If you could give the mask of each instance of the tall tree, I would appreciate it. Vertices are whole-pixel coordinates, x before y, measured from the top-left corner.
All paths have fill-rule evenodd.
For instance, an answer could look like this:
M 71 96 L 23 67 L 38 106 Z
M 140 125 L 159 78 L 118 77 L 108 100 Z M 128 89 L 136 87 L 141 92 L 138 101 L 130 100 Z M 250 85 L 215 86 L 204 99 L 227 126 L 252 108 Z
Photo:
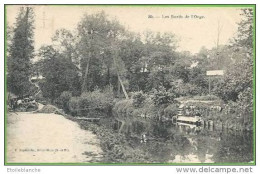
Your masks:
M 119 73 L 119 65 L 115 65 L 115 63 L 118 63 L 119 56 L 118 55 L 118 51 L 121 40 L 123 40 L 124 36 L 124 27 L 116 20 L 110 20 L 104 12 L 89 15 L 86 14 L 82 19 L 78 26 L 79 41 L 77 47 L 79 51 L 80 61 L 82 72 L 83 81 L 82 86 L 82 92 L 93 90 L 97 86 L 99 87 L 104 84 L 102 81 L 103 77 L 105 74 L 103 70 L 107 69 L 106 78 L 110 79 L 111 74 L 115 74 L 122 87 L 123 83 L 123 79 L 122 74 Z M 107 83 L 112 83 L 109 79 Z
M 6 59 L 9 60 L 10 58 L 10 48 L 12 41 L 13 33 L 13 29 L 7 22 L 6 31 L 6 36 L 5 34 L 7 44 L 6 45 Z M 7 75 L 9 74 L 8 71 L 8 69 L 10 61 L 7 61 L 7 65 L 6 70 Z
M 7 74 L 8 82 L 8 90 L 13 93 L 19 96 L 27 95 L 31 91 L 33 86 L 30 82 L 30 78 L 31 60 L 34 56 L 34 45 L 33 47 L 34 40 L 33 35 L 34 37 L 34 13 L 32 7 L 21 7 L 19 11 L 18 17 L 16 19 L 16 23 L 13 32 L 13 36 L 12 41 L 10 47 L 10 56 L 8 59 L 8 76 Z
M 81 60 L 80 61 L 83 77 L 82 90 L 82 92 L 89 90 L 90 83 L 91 79 L 90 77 L 91 73 L 90 70 L 90 65 L 96 65 L 95 69 L 93 67 L 92 70 L 97 70 L 100 69 L 99 65 L 101 65 L 101 62 L 100 62 L 102 54 L 101 54 L 105 47 L 104 43 L 106 43 L 106 38 L 108 34 L 109 30 L 107 27 L 109 24 L 109 22 L 104 12 L 99 13 L 90 15 L 87 14 L 83 17 L 78 26 L 79 42 L 77 46 L 80 55 L 79 55 Z M 95 77 L 98 77 L 100 75 L 98 71 L 95 72 Z
M 235 107 L 239 117 L 243 118 L 245 126 L 250 125 L 252 126 L 253 106 L 253 72 L 254 68 L 253 45 L 254 34 L 253 32 L 254 24 L 253 19 L 254 21 L 254 12 L 252 8 L 242 9 L 242 14 L 241 12 L 242 19 L 238 26 L 238 30 L 237 35 L 234 39 L 233 45 L 230 46 L 233 50 L 233 54 L 232 58 L 234 62 L 227 70 L 223 80 L 218 86 L 219 91 L 216 91 L 219 96 L 226 101 L 231 100 L 235 101 L 236 103 Z
M 72 95 L 76 96 L 80 94 L 80 82 L 78 72 L 78 68 L 68 59 L 62 54 L 60 53 L 51 46 L 43 46 L 39 51 L 39 55 L 43 59 L 38 62 L 36 62 L 40 65 L 38 69 L 40 69 L 41 74 L 45 77 L 44 81 L 40 83 L 40 86 L 43 93 L 43 96 L 47 98 L 52 102 L 54 102 L 59 96 L 60 98 L 61 93 L 65 91 L 68 91 L 72 93 Z
M 149 87 L 147 88 L 154 88 L 159 89 L 160 86 L 164 86 L 169 89 L 169 83 L 170 83 L 165 77 L 167 76 L 165 75 L 169 73 L 169 68 L 175 63 L 176 59 L 175 51 L 177 46 L 177 41 L 175 35 L 170 33 L 157 33 L 155 34 L 151 32 L 146 32 L 145 35 L 145 57 L 147 57 L 147 68 L 146 68 L 149 72 Z
M 66 29 L 60 29 L 56 31 L 55 34 L 52 39 L 53 43 L 53 45 L 57 51 L 62 54 L 65 58 L 77 65 L 79 64 L 78 56 L 78 52 L 76 48 L 77 42 L 78 42 L 77 38 L 75 34 L 72 34 L 72 32 Z

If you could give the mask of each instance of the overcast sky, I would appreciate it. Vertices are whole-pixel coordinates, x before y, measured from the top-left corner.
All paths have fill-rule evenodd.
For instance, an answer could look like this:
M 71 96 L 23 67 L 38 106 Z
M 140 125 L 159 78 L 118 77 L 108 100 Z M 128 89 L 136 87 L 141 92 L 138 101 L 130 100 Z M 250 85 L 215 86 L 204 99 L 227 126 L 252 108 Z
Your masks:
M 57 29 L 64 28 L 71 30 L 75 30 L 79 21 L 85 13 L 92 14 L 103 10 L 111 18 L 117 18 L 120 22 L 122 24 L 131 31 L 142 33 L 147 30 L 158 32 L 171 32 L 177 35 L 180 40 L 178 50 L 183 51 L 189 51 L 192 53 L 197 53 L 203 45 L 207 48 L 212 48 L 216 44 L 218 23 L 219 23 L 222 28 L 220 36 L 220 44 L 227 44 L 230 38 L 234 36 L 237 30 L 237 23 L 241 20 L 239 8 L 231 7 L 154 7 L 132 6 L 49 6 L 34 6 L 35 16 L 35 48 L 38 49 L 43 44 L 51 44 L 51 38 Z M 19 6 L 8 5 L 7 8 L 7 21 L 9 25 L 12 25 L 15 21 L 18 12 Z M 200 16 L 203 18 L 192 18 L 192 15 Z M 148 18 L 149 15 L 161 18 Z M 169 18 L 162 18 L 162 15 L 171 17 Z M 182 16 L 184 18 L 175 18 L 178 16 Z M 184 17 L 189 16 L 189 19 Z M 171 18 L 173 14 L 174 18 Z

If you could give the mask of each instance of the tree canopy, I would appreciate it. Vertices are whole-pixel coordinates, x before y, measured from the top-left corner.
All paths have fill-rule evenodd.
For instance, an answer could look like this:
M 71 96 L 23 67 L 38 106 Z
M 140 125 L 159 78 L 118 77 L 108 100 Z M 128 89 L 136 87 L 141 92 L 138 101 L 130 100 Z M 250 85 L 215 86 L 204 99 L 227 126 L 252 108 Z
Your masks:
M 33 86 L 30 82 L 31 68 L 31 61 L 34 56 L 34 44 L 33 46 L 34 40 L 34 13 L 32 7 L 21 7 L 13 30 L 13 34 L 10 45 L 9 50 L 9 54 L 7 62 L 8 66 L 8 72 L 7 76 L 8 86 L 8 90 L 17 95 L 20 96 L 26 95 L 32 90 Z

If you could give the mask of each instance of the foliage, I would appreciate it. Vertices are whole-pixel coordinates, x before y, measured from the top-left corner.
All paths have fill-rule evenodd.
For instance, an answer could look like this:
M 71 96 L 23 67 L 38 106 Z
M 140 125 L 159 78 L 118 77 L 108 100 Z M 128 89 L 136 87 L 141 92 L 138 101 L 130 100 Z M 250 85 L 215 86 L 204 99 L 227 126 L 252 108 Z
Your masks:
M 201 94 L 202 89 L 199 87 L 195 85 L 188 83 L 183 83 L 182 81 L 178 83 L 177 83 L 175 87 L 171 90 L 176 93 L 177 96 L 185 96 L 196 95 Z
M 229 68 L 226 73 L 223 80 L 218 84 L 218 89 L 214 91 L 225 101 L 229 102 L 231 100 L 237 104 L 230 106 L 234 108 L 237 115 L 241 115 L 245 123 L 252 124 L 253 118 L 252 119 L 253 111 L 253 78 L 254 80 L 253 72 L 254 68 L 253 53 L 253 9 L 249 8 L 250 9 L 243 9 L 241 14 L 243 19 L 239 24 L 238 31 L 238 35 L 234 39 L 232 47 L 234 54 L 233 58 L 234 62 Z
M 189 80 L 189 76 L 190 72 L 184 65 L 179 64 L 175 64 L 173 68 L 173 72 L 176 79 L 180 79 L 185 83 L 189 82 L 190 79 L 192 79 L 191 77 Z
M 34 33 L 34 13 L 32 7 L 21 7 L 19 11 L 18 17 L 17 17 L 15 26 L 13 30 L 13 37 L 12 37 L 9 49 L 10 56 L 9 56 L 7 61 L 8 67 L 7 82 L 8 80 L 8 90 L 16 95 L 21 96 L 28 95 L 32 90 L 33 85 L 30 83 L 31 67 L 31 59 L 33 59 L 34 55 L 33 37 Z
M 121 100 L 115 103 L 115 105 L 113 107 L 113 114 L 116 116 L 132 116 L 132 114 L 135 108 L 134 109 L 133 103 L 133 99 L 124 99 L 126 100 Z
M 72 116 L 76 116 L 78 114 L 80 106 L 79 104 L 80 100 L 80 97 L 71 97 L 69 101 L 69 110 Z
M 51 46 L 46 46 L 48 47 L 42 47 L 40 51 L 40 55 L 43 59 L 39 62 L 38 62 L 40 71 L 45 78 L 46 79 L 42 82 L 40 84 L 41 89 L 44 97 L 50 99 L 52 103 L 55 99 L 59 98 L 63 91 L 69 91 L 71 92 L 73 96 L 75 96 L 79 95 L 80 91 L 80 80 L 77 67 L 68 59 L 65 58 L 59 53 Z
M 175 103 L 171 104 L 164 109 L 164 115 L 169 118 L 172 118 L 172 116 L 176 116 L 178 113 L 179 103 Z
M 198 89 L 199 87 L 201 91 L 197 94 L 206 94 L 208 91 L 208 81 L 205 76 L 206 73 L 207 72 L 202 69 L 197 67 L 195 67 L 191 69 L 189 73 L 189 82 L 190 84 L 198 86 Z
M 113 162 L 118 163 L 123 162 L 127 163 L 134 162 L 146 162 L 149 158 L 147 153 L 138 149 L 133 148 L 126 136 L 122 134 L 119 134 L 110 129 L 105 127 L 106 126 L 98 125 L 93 123 L 89 123 L 82 121 L 79 122 L 81 128 L 92 131 L 93 133 L 97 135 L 100 140 L 101 147 L 104 153 L 104 155 L 102 159 L 102 162 L 109 162 L 109 163 Z
M 145 94 L 141 91 L 133 93 L 133 97 L 132 95 L 133 101 L 133 106 L 136 107 L 142 107 L 146 98 Z
M 72 96 L 72 93 L 69 91 L 64 91 L 64 93 L 63 91 L 58 99 L 57 98 L 56 104 L 62 108 L 66 114 L 67 113 L 69 112 L 69 102 Z
M 159 90 L 154 89 L 153 94 L 152 101 L 153 99 L 154 104 L 158 106 L 161 105 L 173 103 L 175 102 L 176 94 L 174 93 L 170 93 L 172 92 L 166 91 L 167 90 L 163 87 L 160 87 Z
M 169 85 L 171 81 L 171 76 L 167 75 L 171 73 L 170 72 L 169 70 L 172 65 L 173 67 L 175 60 L 176 62 L 176 57 L 174 51 L 176 48 L 176 37 L 174 34 L 166 33 L 153 33 L 149 31 L 145 33 L 144 34 L 145 39 L 144 44 L 144 50 L 145 56 L 144 54 L 145 59 L 143 60 L 143 64 L 147 66 L 145 68 L 149 74 L 148 73 L 147 85 L 145 90 L 148 91 L 153 89 L 151 88 L 154 88 L 158 90 L 160 86 L 164 86 L 167 89 L 169 89 Z
M 133 117 L 152 118 L 157 118 L 159 113 L 158 112 L 158 107 L 154 105 L 154 103 L 151 97 L 152 96 L 147 96 L 142 105 L 137 107 L 134 106 L 134 100 L 132 99 L 127 99 L 116 102 L 113 108 L 113 115 L 120 117 L 126 118 Z
M 253 38 L 254 32 L 253 34 L 254 14 L 254 9 L 252 8 L 244 8 L 240 11 L 242 11 L 240 15 L 241 15 L 243 19 L 242 20 L 238 25 L 238 33 L 236 37 L 234 39 L 234 43 L 236 46 L 240 46 L 245 47 L 251 51 L 252 53 L 253 46 L 254 36 Z
M 46 79 L 39 84 L 43 97 L 60 106 L 66 111 L 74 115 L 95 117 L 110 114 L 112 109 L 119 116 L 151 116 L 155 117 L 163 114 L 168 116 L 176 114 L 178 103 L 174 100 L 178 97 L 190 97 L 194 100 L 202 100 L 221 99 L 228 105 L 223 110 L 228 112 L 231 116 L 222 113 L 218 115 L 214 119 L 238 120 L 235 115 L 241 115 L 239 119 L 248 127 L 252 122 L 253 102 L 253 70 L 254 66 L 253 57 L 253 8 L 242 8 L 242 19 L 238 26 L 237 35 L 229 45 L 218 45 L 211 49 L 201 48 L 200 53 L 193 55 L 188 52 L 176 52 L 178 43 L 175 35 L 170 33 L 155 33 L 150 31 L 140 34 L 128 31 L 116 19 L 112 19 L 103 12 L 92 14 L 85 14 L 77 26 L 76 33 L 63 29 L 57 30 L 52 40 L 54 45 L 44 46 L 38 50 L 40 60 L 32 65 L 31 60 L 33 56 L 33 10 L 29 8 L 21 8 L 14 28 L 8 28 L 7 33 L 8 45 L 7 49 L 8 65 L 7 81 L 9 91 L 19 96 L 27 94 L 33 90 L 29 81 L 30 75 L 43 75 Z M 224 76 L 211 78 L 211 94 L 218 97 L 204 96 L 208 93 L 209 81 L 205 71 L 219 69 L 224 70 Z M 131 92 L 133 98 L 115 102 L 114 96 L 117 90 L 116 100 L 120 100 L 122 91 L 127 99 Z
M 93 117 L 104 116 L 110 116 L 113 104 L 114 98 L 112 89 L 107 89 L 102 92 L 101 91 L 97 89 L 92 92 L 87 92 L 83 93 L 80 97 L 72 97 L 69 102 L 69 106 L 70 112 L 74 114 L 74 115 L 83 116 Z
M 53 43 L 53 44 L 59 53 L 63 55 L 64 58 L 69 60 L 78 66 L 79 64 L 79 57 L 77 49 L 77 47 L 76 47 L 78 42 L 77 38 L 71 31 L 64 29 L 60 29 L 56 31 L 52 39 Z
M 119 24 L 118 20 L 109 20 L 107 15 L 103 11 L 98 13 L 90 15 L 86 14 L 78 24 L 78 36 L 79 40 L 77 46 L 79 52 L 81 71 L 82 69 L 83 78 L 82 91 L 94 90 L 97 85 L 99 87 L 111 84 L 113 75 L 115 75 L 118 70 L 115 64 L 119 62 L 114 60 L 119 58 L 117 54 L 119 42 L 118 37 L 123 34 L 124 30 L 123 26 Z M 102 81 L 105 76 L 108 80 Z

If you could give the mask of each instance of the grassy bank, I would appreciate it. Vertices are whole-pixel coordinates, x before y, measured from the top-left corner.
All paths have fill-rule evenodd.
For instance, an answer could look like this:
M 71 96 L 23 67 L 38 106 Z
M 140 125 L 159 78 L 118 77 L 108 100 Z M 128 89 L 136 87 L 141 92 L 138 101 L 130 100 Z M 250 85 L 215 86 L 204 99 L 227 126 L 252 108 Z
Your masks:
M 82 129 L 91 131 L 92 132 L 97 135 L 98 139 L 100 139 L 100 144 L 102 149 L 104 153 L 102 162 L 107 163 L 105 162 L 114 163 L 143 163 L 149 161 L 150 158 L 148 153 L 146 153 L 140 149 L 136 148 L 134 148 L 133 142 L 123 134 L 120 134 L 110 128 L 108 128 L 105 126 L 98 123 L 89 122 L 81 120 L 78 120 L 73 117 L 69 116 L 65 116 L 67 118 L 78 123 Z
M 183 115 L 191 116 L 198 115 L 202 116 L 203 124 L 206 126 L 214 126 L 217 130 L 228 129 L 243 131 L 251 131 L 253 128 L 252 124 L 253 124 L 251 115 L 253 115 L 252 113 L 240 112 L 241 110 L 237 104 L 233 102 L 225 103 L 221 99 L 211 97 L 207 98 L 203 96 L 191 98 L 182 98 L 178 99 L 177 98 L 178 102 L 174 102 L 167 104 L 163 103 L 159 105 L 155 103 L 152 97 L 146 97 L 143 101 L 138 103 L 135 99 L 127 99 L 116 102 L 113 108 L 113 115 L 119 118 L 130 118 L 135 117 L 156 119 L 158 120 L 162 118 L 168 120 L 172 120 L 172 117 L 177 115 L 179 106 L 183 103 Z

